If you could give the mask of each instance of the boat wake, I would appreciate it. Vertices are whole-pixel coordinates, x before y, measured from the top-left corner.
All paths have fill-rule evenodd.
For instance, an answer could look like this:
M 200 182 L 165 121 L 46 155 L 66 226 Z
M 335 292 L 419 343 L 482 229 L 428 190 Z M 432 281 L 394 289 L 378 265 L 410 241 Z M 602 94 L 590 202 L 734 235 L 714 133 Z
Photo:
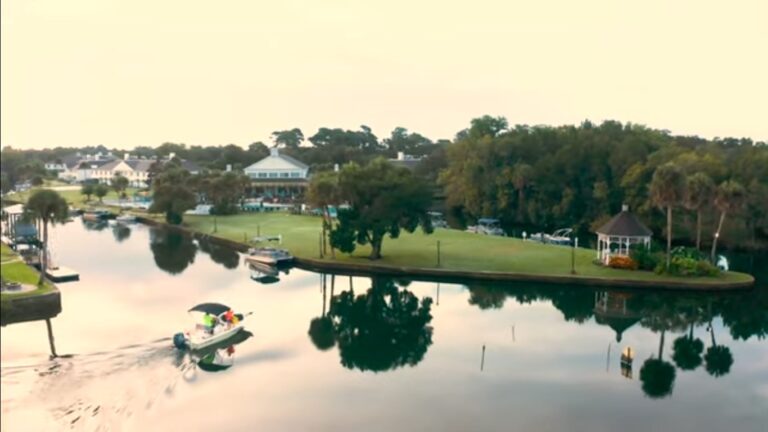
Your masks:
M 3 366 L 0 373 L 3 389 L 2 412 L 2 430 L 126 430 L 137 413 L 149 410 L 158 402 L 173 397 L 177 384 L 195 366 L 189 356 L 173 348 L 168 337 L 147 343 L 122 347 L 112 351 L 57 357 L 48 362 L 28 365 Z

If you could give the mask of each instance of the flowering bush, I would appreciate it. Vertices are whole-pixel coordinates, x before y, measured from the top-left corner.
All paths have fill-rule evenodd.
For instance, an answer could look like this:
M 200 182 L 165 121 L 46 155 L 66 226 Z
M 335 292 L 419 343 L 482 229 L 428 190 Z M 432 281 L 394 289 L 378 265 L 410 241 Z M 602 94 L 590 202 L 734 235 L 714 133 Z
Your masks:
M 627 256 L 611 256 L 608 265 L 612 268 L 635 270 L 639 267 L 638 266 L 637 262 L 631 258 Z

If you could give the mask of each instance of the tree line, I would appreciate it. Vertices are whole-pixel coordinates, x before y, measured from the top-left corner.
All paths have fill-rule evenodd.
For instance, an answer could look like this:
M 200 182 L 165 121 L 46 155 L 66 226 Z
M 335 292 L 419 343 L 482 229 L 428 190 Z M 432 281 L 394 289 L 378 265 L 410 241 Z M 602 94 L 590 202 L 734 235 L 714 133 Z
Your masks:
M 178 143 L 165 143 L 155 148 L 140 146 L 126 152 L 136 156 L 154 158 L 174 155 L 193 162 L 210 171 L 223 171 L 229 165 L 235 170 L 240 170 L 268 155 L 270 145 L 310 165 L 313 175 L 353 162 L 362 167 L 377 158 L 394 158 L 399 151 L 422 158 L 413 173 L 429 182 L 438 200 L 433 206 L 443 207 L 453 227 L 469 226 L 479 217 L 498 217 L 508 233 L 548 231 L 563 227 L 574 227 L 582 236 L 591 232 L 627 204 L 658 236 L 670 231 L 675 241 L 704 246 L 713 244 L 716 238 L 731 245 L 764 247 L 768 242 L 768 145 L 748 139 L 725 138 L 709 140 L 694 136 L 675 136 L 666 131 L 629 123 L 610 121 L 556 127 L 546 126 L 510 125 L 505 117 L 484 116 L 474 119 L 451 140 L 433 140 L 401 127 L 395 128 L 388 137 L 380 139 L 365 124 L 354 130 L 323 127 L 307 138 L 299 128 L 274 131 L 271 143 L 255 142 L 245 148 L 232 144 L 220 146 L 189 146 Z M 21 151 L 6 147 L 2 151 L 3 188 L 19 180 L 44 173 L 42 162 L 56 160 L 74 152 L 108 152 L 105 146 L 79 148 L 67 148 Z M 680 183 L 665 183 L 678 189 L 665 194 L 651 188 L 656 171 L 667 164 L 682 175 Z

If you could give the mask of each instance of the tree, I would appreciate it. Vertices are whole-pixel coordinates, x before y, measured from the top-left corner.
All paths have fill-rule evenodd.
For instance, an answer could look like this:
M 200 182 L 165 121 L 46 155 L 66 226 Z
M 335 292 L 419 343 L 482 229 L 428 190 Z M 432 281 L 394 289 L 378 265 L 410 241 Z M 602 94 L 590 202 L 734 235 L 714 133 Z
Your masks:
M 675 165 L 670 162 L 659 167 L 654 173 L 650 187 L 651 199 L 657 206 L 666 208 L 667 223 L 666 234 L 667 240 L 666 263 L 666 268 L 669 269 L 671 256 L 672 224 L 672 207 L 682 204 L 685 194 L 685 178 L 682 171 Z
M 433 143 L 427 138 L 417 133 L 410 133 L 406 128 L 398 127 L 391 132 L 391 136 L 383 140 L 383 143 L 388 149 L 389 156 L 393 156 L 400 152 L 411 155 L 423 155 L 429 152 Z
M 307 194 L 307 200 L 313 206 L 322 209 L 323 215 L 323 219 L 322 230 L 324 239 L 328 238 L 328 234 L 332 226 L 332 219 L 329 210 L 329 206 L 335 205 L 339 205 L 338 190 L 338 173 L 327 171 L 315 174 L 311 178 Z M 333 254 L 333 246 L 331 249 Z
M 664 332 L 662 329 L 660 340 L 658 356 L 656 359 L 652 357 L 646 360 L 640 370 L 640 380 L 642 383 L 642 388 L 646 395 L 652 398 L 662 398 L 671 394 L 675 377 L 675 369 L 673 365 L 666 361 L 662 360 L 663 349 L 664 345 Z
M 119 175 L 114 176 L 111 182 L 112 187 L 117 194 L 119 199 L 125 198 L 125 192 L 129 184 L 129 180 L 124 176 L 117 174 Z
M 81 187 L 81 193 L 82 195 L 86 195 L 86 200 L 89 201 L 91 200 L 91 195 L 93 195 L 95 191 L 94 190 L 94 185 L 91 183 L 83 183 Z
M 414 176 L 408 169 L 396 167 L 380 157 L 364 167 L 353 164 L 346 165 L 340 173 L 338 190 L 340 200 L 348 203 L 352 208 L 338 210 L 338 222 L 331 234 L 331 245 L 344 252 L 353 252 L 356 243 L 362 245 L 371 244 L 370 260 L 380 259 L 383 237 L 388 234 L 392 238 L 398 238 L 402 229 L 412 233 L 419 225 L 425 233 L 430 234 L 433 230 L 428 212 L 433 193 L 422 179 Z
M 715 205 L 721 212 L 716 232 L 715 231 L 711 253 L 711 260 L 715 263 L 715 256 L 718 240 L 720 236 L 722 227 L 727 213 L 731 213 L 740 209 L 744 204 L 746 197 L 746 192 L 742 185 L 735 181 L 725 181 L 717 189 L 715 199 Z
M 153 201 L 149 211 L 151 213 L 165 213 L 165 218 L 168 223 L 173 225 L 177 225 L 181 223 L 183 219 L 183 213 L 187 210 L 194 208 L 197 202 L 194 193 L 189 185 L 190 181 L 190 175 L 188 171 L 174 166 L 170 166 L 162 171 L 155 179 L 152 186 L 154 192 Z
M 486 136 L 495 137 L 509 127 L 507 119 L 501 116 L 497 117 L 493 117 L 489 115 L 484 115 L 484 116 L 477 118 L 471 120 L 471 125 L 469 131 L 470 136 L 479 138 Z
M 102 203 L 103 201 L 102 202 L 103 197 L 107 195 L 109 191 L 108 187 L 106 185 L 99 183 L 94 186 L 94 190 L 93 193 L 99 198 L 99 202 Z
M 503 306 L 507 297 L 507 294 L 503 287 L 484 284 L 475 284 L 466 286 L 470 293 L 468 304 L 478 306 L 481 310 L 492 309 L 501 309 Z
M 322 298 L 323 302 L 321 315 L 312 319 L 310 323 L 310 327 L 308 333 L 312 342 L 318 350 L 325 351 L 333 347 L 336 343 L 333 320 L 326 314 L 326 294 L 327 290 L 326 279 L 326 274 L 321 274 L 322 286 Z M 331 275 L 331 298 L 333 298 L 333 291 L 335 279 L 335 275 Z
M 302 132 L 299 128 L 294 128 L 290 130 L 274 131 L 271 135 L 276 147 L 292 148 L 295 149 L 299 147 L 304 140 L 304 136 Z
M 703 173 L 697 173 L 687 178 L 687 183 L 684 204 L 687 209 L 695 211 L 697 219 L 696 224 L 696 248 L 700 250 L 701 238 L 701 220 L 702 210 L 707 207 L 712 203 L 715 187 L 714 183 L 709 176 Z
M 67 221 L 68 215 L 68 205 L 65 199 L 63 198 L 55 191 L 47 189 L 39 189 L 32 194 L 26 204 L 25 209 L 27 218 L 40 220 L 43 228 L 43 246 L 40 277 L 38 284 L 42 284 L 45 277 L 45 272 L 48 267 L 48 225 Z
M 522 223 L 523 219 L 525 191 L 529 184 L 533 176 L 533 168 L 527 164 L 520 162 L 514 165 L 512 173 L 512 182 L 515 188 L 518 192 L 517 215 L 517 221 Z

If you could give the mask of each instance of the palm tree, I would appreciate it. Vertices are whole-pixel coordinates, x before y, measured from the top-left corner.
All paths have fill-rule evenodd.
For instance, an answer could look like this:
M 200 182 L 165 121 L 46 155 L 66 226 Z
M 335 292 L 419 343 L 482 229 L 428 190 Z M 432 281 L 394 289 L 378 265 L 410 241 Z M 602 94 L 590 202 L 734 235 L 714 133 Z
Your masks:
M 129 184 L 129 180 L 125 177 L 119 174 L 112 179 L 111 184 L 112 188 L 114 189 L 118 196 L 118 201 L 122 201 L 122 200 L 125 195 L 125 191 Z
M 715 197 L 715 206 L 719 209 L 721 213 L 716 232 L 714 236 L 711 253 L 711 259 L 714 263 L 717 244 L 721 231 L 723 223 L 728 212 L 733 212 L 739 210 L 744 204 L 746 197 L 746 193 L 744 187 L 739 183 L 735 181 L 729 180 L 718 186 Z
M 48 225 L 66 221 L 68 217 L 68 205 L 65 199 L 63 198 L 55 191 L 47 189 L 39 189 L 33 193 L 27 202 L 25 209 L 28 218 L 41 220 L 43 229 L 43 248 L 40 278 L 38 284 L 42 284 L 44 280 L 48 264 Z
M 714 329 L 710 320 L 709 326 L 711 337 L 712 346 L 707 349 L 704 359 L 706 363 L 705 368 L 709 374 L 715 377 L 719 377 L 728 374 L 733 363 L 733 357 L 728 347 L 721 345 L 717 345 L 715 340 Z
M 696 248 L 700 250 L 701 236 L 701 218 L 702 210 L 711 204 L 714 196 L 715 187 L 714 183 L 710 177 L 703 173 L 697 173 L 687 178 L 686 192 L 684 205 L 687 209 L 696 211 L 697 220 L 696 223 Z
M 665 331 L 662 329 L 659 347 L 658 358 L 651 357 L 644 362 L 640 372 L 640 379 L 642 383 L 642 389 L 650 398 L 660 398 L 668 396 L 672 391 L 675 378 L 675 369 L 673 365 L 666 361 L 662 360 Z
M 528 187 L 533 176 L 533 167 L 525 163 L 518 162 L 514 165 L 512 173 L 512 181 L 515 188 L 518 192 L 517 219 L 518 222 L 522 222 L 524 205 L 525 189 Z
M 672 163 L 666 163 L 655 170 L 650 187 L 651 198 L 654 203 L 660 207 L 666 207 L 667 219 L 667 239 L 666 268 L 669 269 L 672 234 L 672 208 L 682 202 L 685 194 L 685 176 L 678 166 Z

